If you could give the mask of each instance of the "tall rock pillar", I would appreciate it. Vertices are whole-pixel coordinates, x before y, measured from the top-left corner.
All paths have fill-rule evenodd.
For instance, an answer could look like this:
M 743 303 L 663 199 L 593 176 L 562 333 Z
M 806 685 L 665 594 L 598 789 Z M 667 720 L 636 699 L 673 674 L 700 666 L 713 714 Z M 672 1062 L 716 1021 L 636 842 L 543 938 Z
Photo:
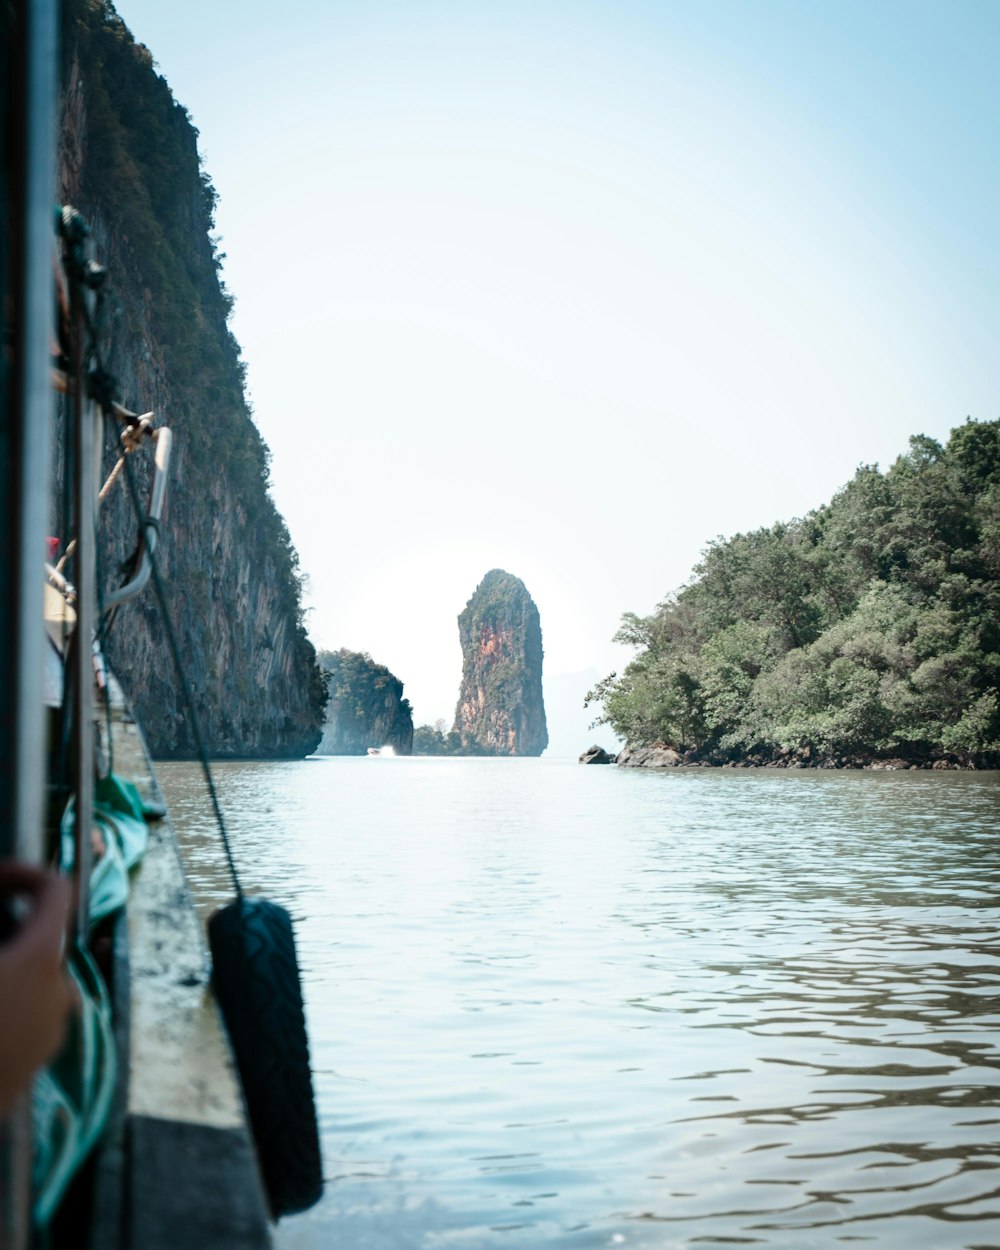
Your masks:
M 522 581 L 501 569 L 488 571 L 458 619 L 463 658 L 463 673 L 454 729 L 460 736 L 464 751 L 475 754 L 513 756 L 539 756 L 548 744 L 542 689 L 543 649 L 539 613 Z

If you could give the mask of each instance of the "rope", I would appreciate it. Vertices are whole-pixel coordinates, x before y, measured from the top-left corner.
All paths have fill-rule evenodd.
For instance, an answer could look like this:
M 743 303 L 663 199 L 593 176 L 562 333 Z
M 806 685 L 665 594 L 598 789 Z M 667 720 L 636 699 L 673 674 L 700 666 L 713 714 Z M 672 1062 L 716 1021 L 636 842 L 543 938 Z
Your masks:
M 125 457 L 123 454 L 116 463 L 104 485 L 99 492 L 98 497 L 98 502 L 104 502 L 114 485 L 120 477 L 125 464 Z
M 54 567 L 54 572 L 62 574 L 68 561 L 75 552 L 77 543 L 76 538 L 72 538 L 68 544 L 62 556 Z
M 120 476 L 124 467 L 125 459 L 124 454 L 114 466 L 107 480 L 98 495 L 98 502 L 103 503 Z M 65 566 L 76 550 L 77 541 L 75 537 L 68 543 L 64 552 L 53 568 L 56 573 L 63 573 Z
M 162 622 L 194 739 L 199 760 L 215 817 L 237 899 L 241 901 L 243 896 L 229 838 L 218 797 L 191 690 L 181 655 L 178 642 L 168 610 L 165 590 L 154 550 L 148 547 L 147 554 L 150 560 L 152 578 Z M 125 481 L 140 526 L 156 529 L 158 522 L 145 515 L 139 496 L 134 472 L 130 462 L 125 460 Z

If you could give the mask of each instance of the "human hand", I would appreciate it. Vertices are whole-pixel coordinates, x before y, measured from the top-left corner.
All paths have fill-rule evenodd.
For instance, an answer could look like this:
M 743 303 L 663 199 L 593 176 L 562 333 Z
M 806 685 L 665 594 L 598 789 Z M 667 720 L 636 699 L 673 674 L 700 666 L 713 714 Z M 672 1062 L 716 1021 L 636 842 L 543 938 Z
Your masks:
M 12 935 L 0 947 L 0 1119 L 7 1115 L 17 1095 L 26 1087 L 35 1071 L 54 1055 L 61 1044 L 74 993 L 63 962 L 64 943 L 70 899 L 69 881 L 45 870 L 9 861 L 0 863 L 0 897 L 25 899 L 29 910 Z

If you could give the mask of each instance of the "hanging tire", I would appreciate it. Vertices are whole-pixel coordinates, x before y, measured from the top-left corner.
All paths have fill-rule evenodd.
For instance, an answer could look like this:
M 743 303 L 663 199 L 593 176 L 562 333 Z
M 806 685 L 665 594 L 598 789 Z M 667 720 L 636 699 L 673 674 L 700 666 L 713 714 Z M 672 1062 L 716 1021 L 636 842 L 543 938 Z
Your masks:
M 285 909 L 266 900 L 241 898 L 214 913 L 208 923 L 215 991 L 235 1053 L 268 1200 L 274 1218 L 309 1208 L 322 1196 L 323 1177 L 300 982 L 290 917 Z

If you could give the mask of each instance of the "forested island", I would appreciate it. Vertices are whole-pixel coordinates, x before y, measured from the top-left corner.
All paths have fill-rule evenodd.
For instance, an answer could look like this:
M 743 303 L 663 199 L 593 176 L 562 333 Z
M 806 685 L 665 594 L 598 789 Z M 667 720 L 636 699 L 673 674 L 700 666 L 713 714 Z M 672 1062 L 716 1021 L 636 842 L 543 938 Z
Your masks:
M 412 754 L 414 734 L 411 705 L 403 695 L 404 684 L 385 666 L 377 663 L 368 654 L 341 649 L 336 651 L 320 651 L 318 659 L 328 687 L 328 700 L 322 738 L 316 753 L 336 755 L 365 755 L 369 748 L 391 747 L 397 755 Z
M 615 639 L 638 650 L 623 672 L 606 677 L 586 698 L 602 710 L 598 723 L 606 723 L 629 745 L 622 763 L 658 747 L 659 762 L 843 767 L 847 766 L 1000 767 L 1000 421 L 968 422 L 953 430 L 946 445 L 919 435 L 886 473 L 868 464 L 828 503 L 802 518 L 710 543 L 688 584 L 644 618 L 628 612 Z

